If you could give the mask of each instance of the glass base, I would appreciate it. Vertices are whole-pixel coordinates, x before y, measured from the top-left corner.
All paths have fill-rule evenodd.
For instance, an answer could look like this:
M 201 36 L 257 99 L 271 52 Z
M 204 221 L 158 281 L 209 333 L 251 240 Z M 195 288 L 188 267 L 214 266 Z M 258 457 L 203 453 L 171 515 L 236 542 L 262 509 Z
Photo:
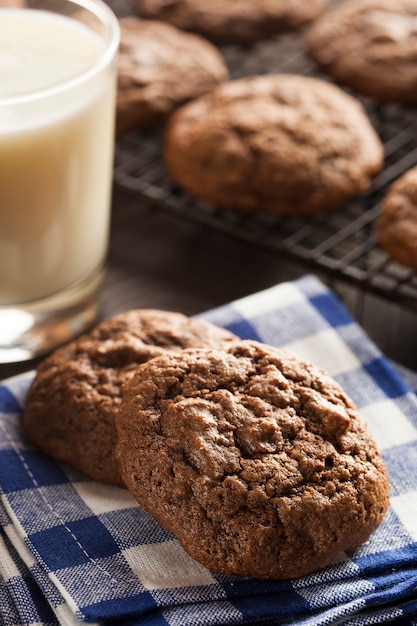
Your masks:
M 24 303 L 14 306 L 0 306 L 0 364 L 19 362 L 33 359 L 46 354 L 89 329 L 97 319 L 99 308 L 100 295 L 105 273 L 103 269 L 88 278 L 53 296 L 34 302 Z

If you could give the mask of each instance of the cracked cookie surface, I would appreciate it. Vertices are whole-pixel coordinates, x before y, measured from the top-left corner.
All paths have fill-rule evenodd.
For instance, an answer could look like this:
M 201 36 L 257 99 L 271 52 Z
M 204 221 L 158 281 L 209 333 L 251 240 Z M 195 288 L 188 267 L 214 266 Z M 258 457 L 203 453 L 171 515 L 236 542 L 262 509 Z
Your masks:
M 383 162 L 383 147 L 361 104 L 336 86 L 320 79 L 290 74 L 273 74 L 230 81 L 215 88 L 211 93 L 183 106 L 170 118 L 165 137 L 164 152 L 167 168 L 174 181 L 189 193 L 225 208 L 253 211 L 265 211 L 286 215 L 305 215 L 334 210 L 346 200 L 367 188 L 372 177 L 381 169 Z
M 290 0 L 265 0 L 261 1 L 244 0 L 171 0 L 135 0 L 141 17 L 167 21 L 179 28 L 196 32 L 218 43 L 239 43 L 250 44 L 281 32 L 300 28 L 317 17 L 327 4 L 327 0 Z
M 140 309 L 126 312 L 104 321 L 93 330 L 53 353 L 40 364 L 28 393 L 24 408 L 23 423 L 25 433 L 33 443 L 59 461 L 69 463 L 92 478 L 102 482 L 119 485 L 123 485 L 115 455 L 116 436 L 115 417 L 121 398 L 121 387 L 134 372 L 138 365 L 167 352 L 173 352 L 196 346 L 214 346 L 237 339 L 233 333 L 202 320 L 195 320 L 176 312 L 148 309 Z
M 360 93 L 383 102 L 399 102 L 411 104 L 417 104 L 417 2 L 413 0 L 347 0 L 324 14 L 311 27 L 305 36 L 307 49 L 312 58 L 332 77 Z
M 391 185 L 381 205 L 381 211 L 376 224 L 376 231 L 378 243 L 388 254 L 391 258 L 408 267 L 417 268 L 417 167 L 413 167 L 404 174 Z
M 320 370 L 283 351 L 252 341 L 239 341 L 222 350 L 186 350 L 179 354 L 162 356 L 139 367 L 135 375 L 124 388 L 121 407 L 117 418 L 118 440 L 117 454 L 125 483 L 140 505 L 176 536 L 189 554 L 209 568 L 225 573 L 275 579 L 291 578 L 304 575 L 326 565 L 341 551 L 354 549 L 363 543 L 380 523 L 388 507 L 389 493 L 386 469 L 376 445 L 352 402 L 337 383 Z
M 131 16 L 119 19 L 121 34 L 118 62 L 116 129 L 117 137 L 121 137 L 131 131 L 161 125 L 177 107 L 192 99 L 208 92 L 215 86 L 228 78 L 228 70 L 220 52 L 211 43 L 196 35 L 183 32 L 170 25 L 155 21 L 148 21 Z

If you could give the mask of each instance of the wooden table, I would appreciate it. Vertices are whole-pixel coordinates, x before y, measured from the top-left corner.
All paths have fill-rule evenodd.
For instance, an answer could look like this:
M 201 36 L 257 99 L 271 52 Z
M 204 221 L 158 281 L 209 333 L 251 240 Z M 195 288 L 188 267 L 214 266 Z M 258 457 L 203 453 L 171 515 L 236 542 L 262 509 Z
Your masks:
M 102 317 L 108 317 L 127 309 L 149 307 L 180 311 L 190 315 L 201 312 L 284 281 L 313 272 L 336 291 L 352 314 L 388 357 L 417 371 L 417 298 L 414 310 L 370 293 L 304 263 L 291 261 L 274 250 L 261 249 L 208 226 L 148 205 L 118 187 L 114 193 L 112 222 L 107 279 L 103 295 Z M 273 72 L 282 70 L 314 75 L 318 72 L 313 62 L 305 56 L 302 44 L 302 33 L 290 33 L 248 49 L 222 48 L 232 79 L 259 70 Z M 386 152 L 386 164 L 381 189 L 417 161 L 417 114 L 414 108 L 379 107 L 368 102 L 370 116 L 384 141 Z M 149 152 L 151 169 L 155 143 L 141 136 L 127 150 L 128 155 L 146 162 L 145 153 Z M 135 14 L 135 8 L 129 0 L 106 0 L 118 16 Z M 5 378 L 33 367 L 36 362 L 0 366 L 0 377 Z M 371 196 L 373 202 L 359 205 L 360 212 L 369 210 L 378 199 Z M 119 159 L 116 154 L 116 170 Z
M 180 311 L 189 315 L 196 314 L 287 280 L 291 280 L 313 271 L 308 265 L 291 262 L 277 254 L 257 248 L 227 235 L 155 208 L 148 207 L 127 193 L 118 190 L 114 192 L 111 234 L 107 278 L 103 295 L 102 317 L 107 317 L 131 308 L 157 308 Z M 316 275 L 334 289 L 352 314 L 387 356 L 417 372 L 417 313 L 385 299 L 366 292 L 344 281 L 331 279 L 324 273 L 315 271 Z M 36 362 L 0 366 L 1 379 L 33 368 Z
M 179 311 L 190 315 L 204 311 L 287 280 L 292 280 L 312 271 L 336 292 L 350 312 L 385 354 L 397 362 L 417 371 L 417 312 L 340 280 L 335 280 L 325 273 L 314 270 L 306 264 L 291 262 L 275 253 L 261 249 L 214 230 L 153 208 L 147 208 L 127 195 L 120 193 L 114 197 L 113 218 L 108 277 L 104 298 L 103 313 L 107 316 L 133 307 L 154 307 Z

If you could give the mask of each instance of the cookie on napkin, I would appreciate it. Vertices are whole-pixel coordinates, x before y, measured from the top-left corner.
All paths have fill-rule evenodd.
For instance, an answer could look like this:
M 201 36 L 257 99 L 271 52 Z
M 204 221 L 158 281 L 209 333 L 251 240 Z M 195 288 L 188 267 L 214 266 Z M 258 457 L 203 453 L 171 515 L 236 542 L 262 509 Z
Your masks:
M 166 354 L 141 365 L 124 388 L 122 401 L 116 422 L 118 433 L 117 453 L 123 480 L 140 505 L 178 538 L 187 553 L 207 567 L 223 573 L 275 579 L 300 577 L 325 566 L 343 550 L 353 550 L 365 542 L 382 520 L 390 504 L 387 472 L 380 453 L 353 403 L 338 384 L 322 371 L 282 350 L 252 340 L 233 342 L 223 349 L 189 349 L 176 354 Z
M 307 33 L 306 42 L 308 52 L 318 65 L 334 78 L 360 93 L 380 101 L 399 102 L 413 104 L 417 104 L 417 0 L 347 0 L 324 14 L 315 22 Z
M 251 44 L 281 32 L 299 29 L 316 18 L 323 10 L 328 0 L 291 0 L 269 0 L 265 2 L 250 0 L 182 0 L 136 0 L 138 11 L 142 17 L 167 21 L 181 29 L 196 32 L 217 43 L 228 43 Z
M 133 130 L 150 128 L 162 124 L 178 106 L 209 91 L 215 86 L 228 78 L 228 71 L 223 58 L 217 48 L 200 36 L 183 32 L 173 26 L 156 21 L 147 21 L 132 16 L 119 19 L 121 37 L 118 61 L 118 77 L 116 123 L 116 133 L 119 138 Z
M 306 215 L 335 210 L 346 200 L 367 188 L 372 177 L 381 169 L 383 162 L 383 147 L 361 104 L 336 86 L 321 80 L 299 75 L 278 74 L 249 77 L 225 83 L 214 89 L 211 93 L 183 106 L 171 117 L 166 130 L 164 153 L 168 171 L 175 182 L 193 196 L 204 199 L 221 207 L 250 211 L 264 211 L 284 215 Z
M 378 242 L 391 258 L 408 267 L 417 268 L 417 167 L 413 167 L 392 184 L 382 202 L 381 211 L 376 224 L 376 233 Z
M 149 309 L 129 311 L 104 321 L 90 332 L 59 349 L 44 360 L 39 366 L 25 402 L 23 422 L 25 433 L 33 443 L 58 461 L 67 462 L 90 477 L 101 482 L 119 485 L 123 484 L 115 456 L 116 431 L 115 416 L 119 406 L 122 386 L 133 374 L 138 365 L 164 353 L 178 351 L 184 348 L 203 346 L 217 346 L 237 339 L 232 333 L 203 320 L 193 320 L 179 313 Z

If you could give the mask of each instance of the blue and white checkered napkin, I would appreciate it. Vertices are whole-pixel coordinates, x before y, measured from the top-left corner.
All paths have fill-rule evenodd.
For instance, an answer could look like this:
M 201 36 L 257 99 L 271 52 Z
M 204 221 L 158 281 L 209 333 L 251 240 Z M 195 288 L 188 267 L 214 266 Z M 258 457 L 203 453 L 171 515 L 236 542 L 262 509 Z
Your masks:
M 392 488 L 391 507 L 383 523 L 367 543 L 353 554 L 344 554 L 327 568 L 304 578 L 280 582 L 255 580 L 221 575 L 209 571 L 186 555 L 173 537 L 137 506 L 126 490 L 94 483 L 70 468 L 58 464 L 28 444 L 21 433 L 21 410 L 32 374 L 7 381 L 0 387 L 0 479 L 1 493 L 0 524 L 0 612 L 4 625 L 76 624 L 80 621 L 110 625 L 183 626 L 249 624 L 281 624 L 314 625 L 340 623 L 352 625 L 386 623 L 417 624 L 417 398 L 411 386 L 417 382 L 410 374 L 407 385 L 334 297 L 314 276 L 291 283 L 285 283 L 207 313 L 202 317 L 227 327 L 243 338 L 251 338 L 287 348 L 328 371 L 356 402 L 376 438 L 388 466 Z

